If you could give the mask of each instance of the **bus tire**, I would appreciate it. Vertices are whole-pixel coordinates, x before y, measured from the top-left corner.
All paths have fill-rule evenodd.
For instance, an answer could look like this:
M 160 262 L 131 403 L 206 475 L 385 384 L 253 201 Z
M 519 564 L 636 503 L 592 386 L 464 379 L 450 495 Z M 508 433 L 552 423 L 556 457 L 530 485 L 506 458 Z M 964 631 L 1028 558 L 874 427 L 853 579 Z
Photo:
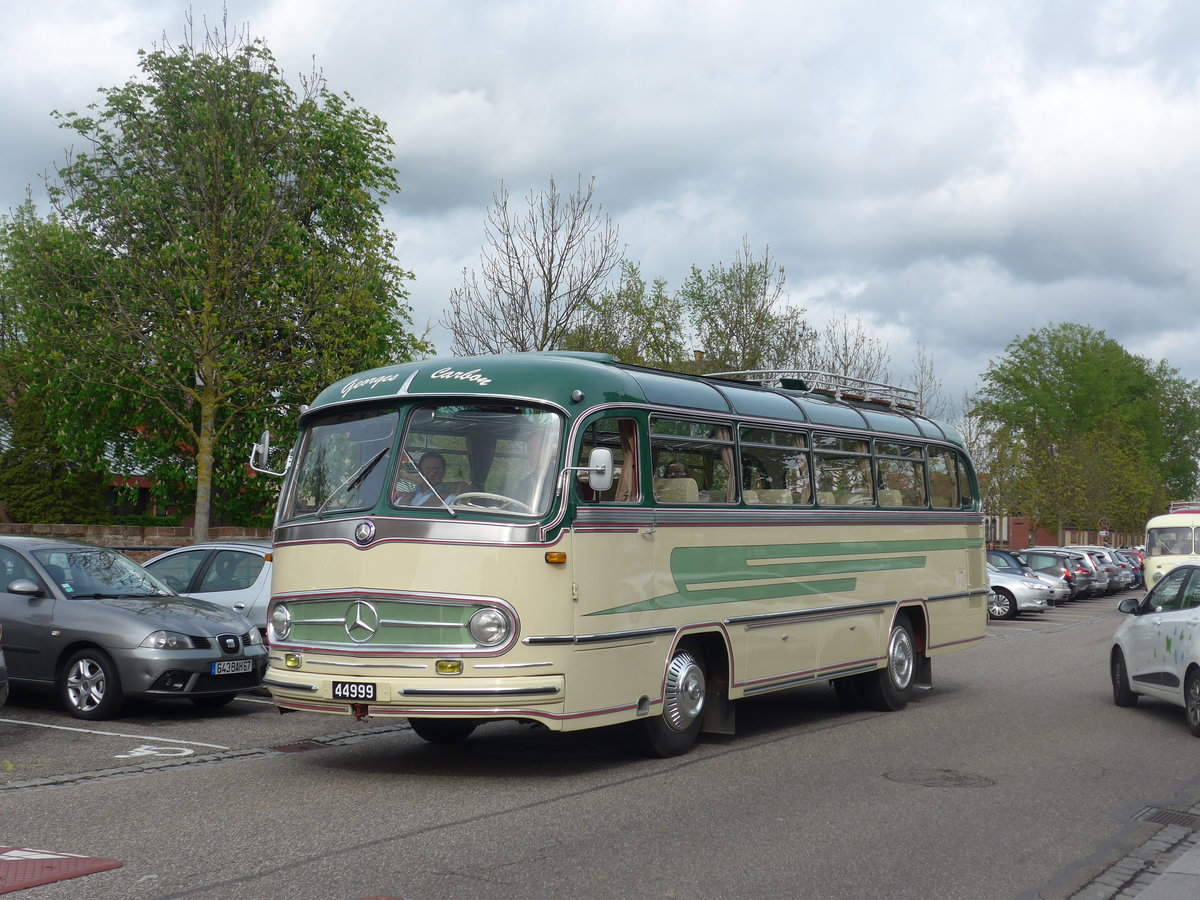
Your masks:
M 892 711 L 904 709 L 914 693 L 919 664 L 919 656 L 913 636 L 912 627 L 907 617 L 901 616 L 895 622 L 890 633 L 886 652 L 887 662 L 885 667 L 868 676 L 866 683 L 867 704 L 870 709 L 881 711 Z
M 639 747 L 646 755 L 666 758 L 681 755 L 691 749 L 698 737 L 702 726 L 706 692 L 706 673 L 702 655 L 687 648 L 679 648 L 667 665 L 662 714 L 639 722 Z
M 471 735 L 478 725 L 478 721 L 472 719 L 428 718 L 410 717 L 408 720 L 413 732 L 426 741 L 436 744 L 447 744 L 462 743 Z

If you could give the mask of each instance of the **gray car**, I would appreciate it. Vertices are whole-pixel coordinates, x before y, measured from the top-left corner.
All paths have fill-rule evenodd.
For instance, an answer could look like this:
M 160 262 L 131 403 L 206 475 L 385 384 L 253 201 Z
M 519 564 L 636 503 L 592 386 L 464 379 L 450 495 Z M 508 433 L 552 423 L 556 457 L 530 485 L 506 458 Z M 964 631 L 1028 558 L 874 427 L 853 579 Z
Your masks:
M 1035 578 L 1011 574 L 1000 570 L 988 562 L 987 567 L 991 592 L 988 598 L 988 614 L 991 619 L 1013 619 L 1021 612 L 1044 612 L 1054 605 L 1050 587 Z
M 77 542 L 47 538 L 8 536 L 0 539 L 0 617 L 11 684 L 56 690 L 69 713 L 82 719 L 102 719 L 117 715 L 126 698 L 185 698 L 200 706 L 211 707 L 226 704 L 240 692 L 260 686 L 268 658 L 258 630 L 244 616 L 205 601 L 181 597 L 122 553 Z
M 9 691 L 7 669 L 2 644 L 0 644 L 0 707 L 5 704 Z M 3 628 L 0 624 L 0 642 L 3 638 Z

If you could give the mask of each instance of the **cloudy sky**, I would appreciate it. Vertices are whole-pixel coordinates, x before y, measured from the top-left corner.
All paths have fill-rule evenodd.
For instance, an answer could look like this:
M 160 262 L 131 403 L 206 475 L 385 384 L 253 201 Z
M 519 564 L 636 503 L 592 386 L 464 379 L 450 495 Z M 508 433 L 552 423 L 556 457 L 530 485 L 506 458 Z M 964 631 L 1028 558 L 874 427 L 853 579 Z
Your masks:
M 675 290 L 694 265 L 730 262 L 745 238 L 759 254 L 766 246 L 786 271 L 788 297 L 818 326 L 833 315 L 859 316 L 890 349 L 894 381 L 909 377 L 918 341 L 931 353 L 948 397 L 961 397 L 1011 341 L 1047 324 L 1070 321 L 1093 325 L 1141 356 L 1165 360 L 1190 379 L 1200 379 L 1200 254 L 1195 246 L 1200 204 L 1200 5 L 1184 0 L 913 0 L 762 0 L 227 0 L 229 23 L 264 39 L 289 77 L 321 67 L 329 85 L 389 122 L 402 191 L 387 209 L 399 261 L 416 274 L 410 293 L 417 324 L 446 352 L 450 338 L 437 324 L 451 291 L 479 261 L 485 216 L 502 181 L 515 198 L 545 187 L 551 175 L 564 187 L 594 176 L 598 202 L 618 226 L 627 257 Z M 0 213 L 41 192 L 42 174 L 61 163 L 70 136 L 52 121 L 51 110 L 82 110 L 98 92 L 137 75 L 137 50 L 183 39 L 187 10 L 197 22 L 220 23 L 221 2 L 150 0 L 42 0 L 0 5 L 0 43 L 7 87 L 0 95 Z

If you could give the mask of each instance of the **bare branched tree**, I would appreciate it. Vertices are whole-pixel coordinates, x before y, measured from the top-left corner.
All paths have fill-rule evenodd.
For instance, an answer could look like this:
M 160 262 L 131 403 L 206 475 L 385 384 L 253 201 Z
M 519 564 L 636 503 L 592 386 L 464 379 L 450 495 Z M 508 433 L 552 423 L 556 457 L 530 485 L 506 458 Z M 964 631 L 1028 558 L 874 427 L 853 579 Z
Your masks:
M 908 381 L 917 394 L 918 407 L 927 415 L 933 418 L 942 418 L 947 414 L 949 405 L 943 390 L 943 380 L 935 374 L 933 353 L 922 343 L 918 342 L 913 369 Z
M 809 367 L 817 371 L 877 382 L 887 382 L 890 378 L 890 352 L 887 344 L 868 332 L 860 316 L 856 316 L 853 321 L 844 314 L 830 319 L 818 336 L 810 358 Z
M 554 349 L 560 346 L 588 301 L 598 295 L 621 256 L 617 228 L 594 201 L 594 177 L 585 185 L 580 177 L 575 193 L 563 197 L 551 176 L 548 189 L 527 195 L 527 208 L 523 213 L 511 209 L 508 191 L 501 184 L 485 226 L 486 242 L 478 273 L 464 269 L 462 286 L 453 291 L 442 323 L 453 336 L 452 353 L 466 355 Z

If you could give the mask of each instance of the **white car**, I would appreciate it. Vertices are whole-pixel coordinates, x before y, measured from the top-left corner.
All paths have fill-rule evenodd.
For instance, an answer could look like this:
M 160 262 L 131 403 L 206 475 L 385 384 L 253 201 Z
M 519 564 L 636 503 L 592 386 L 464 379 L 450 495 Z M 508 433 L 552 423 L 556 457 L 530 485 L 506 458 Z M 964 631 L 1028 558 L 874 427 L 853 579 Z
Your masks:
M 1129 614 L 1116 629 L 1110 656 L 1110 670 L 1114 701 L 1118 706 L 1133 707 L 1142 695 L 1184 707 L 1188 726 L 1193 735 L 1200 737 L 1200 565 L 1184 564 L 1170 571 L 1142 598 L 1125 598 L 1118 606 L 1121 611 Z
M 266 628 L 266 611 L 271 597 L 271 543 L 263 540 L 244 540 L 202 543 L 170 550 L 148 560 L 142 566 L 181 595 L 202 599 L 233 610 L 247 617 L 264 633 Z
M 988 599 L 988 616 L 993 619 L 1011 619 L 1021 612 L 1044 612 L 1054 605 L 1049 586 L 1033 577 L 1011 574 L 1000 570 L 988 562 L 987 567 L 991 592 Z

